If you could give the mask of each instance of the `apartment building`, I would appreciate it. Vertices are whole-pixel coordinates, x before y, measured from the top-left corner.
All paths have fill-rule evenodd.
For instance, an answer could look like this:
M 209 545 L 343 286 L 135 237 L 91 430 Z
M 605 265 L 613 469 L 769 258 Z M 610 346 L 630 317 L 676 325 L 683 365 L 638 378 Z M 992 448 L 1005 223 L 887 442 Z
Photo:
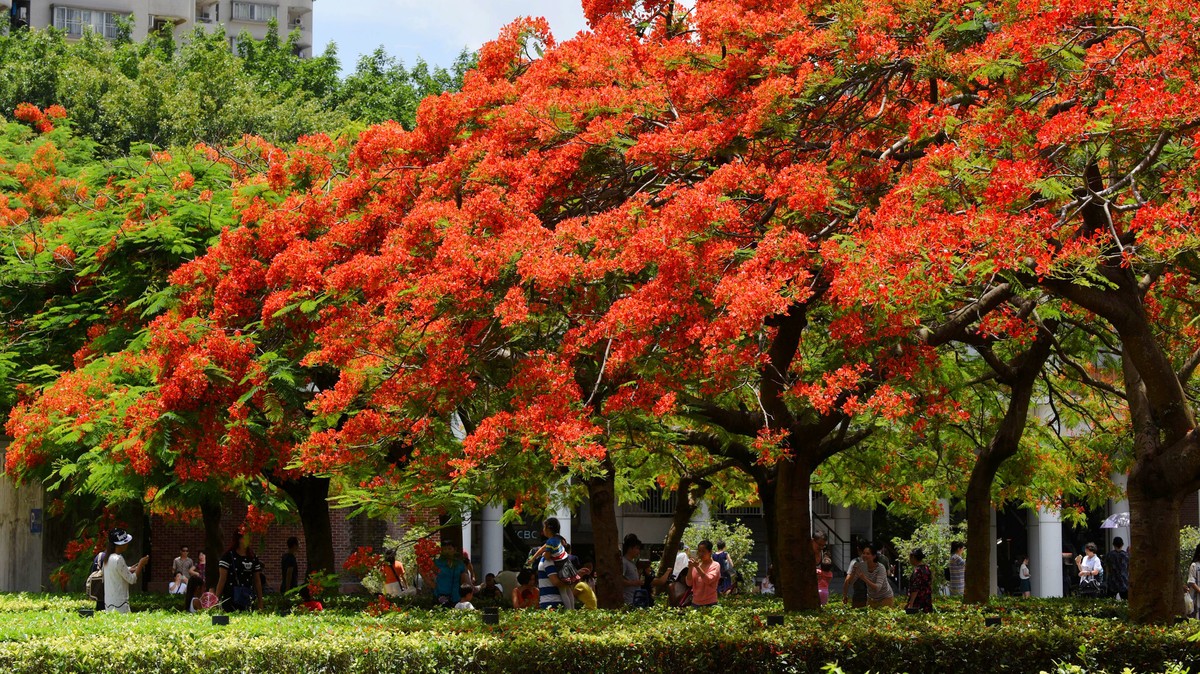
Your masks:
M 54 27 L 64 31 L 70 37 L 79 38 L 89 29 L 109 39 L 116 37 L 119 17 L 132 16 L 134 20 L 132 37 L 135 41 L 145 38 L 150 31 L 171 28 L 179 38 L 189 33 L 197 26 L 207 29 L 224 27 L 232 49 L 243 31 L 258 39 L 265 37 L 272 18 L 278 22 L 282 35 L 298 29 L 301 35 L 296 48 L 300 56 L 311 56 L 313 44 L 312 21 L 313 0 L 36 0 L 0 0 L 0 11 L 10 14 L 12 26 L 39 28 Z

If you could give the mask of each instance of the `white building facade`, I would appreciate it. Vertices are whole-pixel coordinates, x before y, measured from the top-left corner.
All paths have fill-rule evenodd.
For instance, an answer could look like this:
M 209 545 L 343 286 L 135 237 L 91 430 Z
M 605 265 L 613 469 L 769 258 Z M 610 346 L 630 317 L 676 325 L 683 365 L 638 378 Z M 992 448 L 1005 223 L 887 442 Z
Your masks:
M 69 38 L 78 38 L 90 30 L 108 39 L 117 37 L 118 20 L 123 17 L 133 17 L 132 39 L 139 42 L 151 32 L 168 28 L 181 38 L 198 26 L 208 29 L 223 27 L 233 49 L 241 32 L 247 32 L 256 39 L 265 38 L 270 20 L 277 21 L 282 38 L 296 29 L 300 36 L 295 48 L 299 56 L 311 56 L 313 44 L 313 0 L 61 0 L 0 0 L 0 10 L 10 15 L 11 26 L 39 29 L 53 27 L 65 32 Z

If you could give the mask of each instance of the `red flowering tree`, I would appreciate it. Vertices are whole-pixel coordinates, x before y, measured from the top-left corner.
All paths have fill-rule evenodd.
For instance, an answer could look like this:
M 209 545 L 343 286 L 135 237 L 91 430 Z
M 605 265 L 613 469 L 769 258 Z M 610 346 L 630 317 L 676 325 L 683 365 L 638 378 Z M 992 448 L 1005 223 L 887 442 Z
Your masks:
M 1166 622 L 1179 612 L 1179 593 L 1161 579 L 1171 577 L 1182 498 L 1200 487 L 1200 460 L 1191 377 L 1200 358 L 1195 327 L 1182 320 L 1195 297 L 1197 232 L 1191 215 L 1195 198 L 1197 129 L 1200 125 L 1195 32 L 1188 27 L 1197 7 L 1142 3 L 984 4 L 961 7 L 944 18 L 939 40 L 926 42 L 903 54 L 885 37 L 888 50 L 918 69 L 924 88 L 888 105 L 905 110 L 909 120 L 893 129 L 894 152 L 920 154 L 899 175 L 888 196 L 861 218 L 863 236 L 893 242 L 921 240 L 920 278 L 938 285 L 970 269 L 992 289 L 1039 287 L 1072 304 L 1116 333 L 1132 427 L 1132 464 L 1128 488 L 1134 535 L 1144 553 L 1131 561 L 1131 616 L 1138 621 Z M 991 310 L 981 298 L 977 311 Z
M 913 410 L 915 378 L 931 361 L 931 350 L 909 340 L 911 329 L 866 310 L 833 283 L 842 271 L 825 263 L 818 246 L 852 225 L 856 204 L 875 200 L 892 172 L 863 162 L 864 148 L 879 148 L 883 134 L 838 129 L 878 108 L 887 87 L 857 97 L 862 81 L 841 78 L 848 37 L 833 30 L 810 43 L 800 37 L 816 27 L 808 12 L 712 1 L 699 7 L 695 19 L 665 11 L 666 2 L 594 12 L 592 32 L 557 46 L 541 21 L 518 21 L 484 49 L 462 92 L 426 100 L 412 133 L 390 124 L 363 133 L 342 177 L 318 159 L 273 158 L 267 185 L 276 192 L 300 184 L 283 200 L 257 202 L 243 211 L 245 225 L 174 278 L 184 288 L 181 309 L 152 327 L 153 346 L 178 376 L 197 369 L 187 361 L 243 363 L 198 406 L 227 420 L 267 418 L 269 396 L 250 389 L 270 377 L 249 361 L 249 338 L 261 342 L 274 326 L 288 325 L 277 353 L 298 367 L 337 374 L 335 384 L 314 382 L 305 430 L 282 418 L 259 431 L 269 439 L 291 436 L 297 443 L 291 466 L 361 477 L 381 488 L 408 475 L 467 477 L 506 474 L 532 489 L 557 482 L 564 468 L 581 476 L 589 491 L 599 551 L 616 550 L 615 491 L 623 448 L 652 433 L 729 460 L 755 478 L 768 513 L 785 602 L 790 609 L 817 605 L 808 523 L 809 475 L 824 459 L 863 439 L 877 419 L 898 418 Z M 807 57 L 825 70 L 807 82 L 782 64 Z M 868 64 L 871 77 L 899 78 L 902 72 Z M 599 570 L 617 576 L 616 560 L 601 552 Z
M 125 413 L 155 381 L 145 359 L 121 351 L 137 341 L 148 320 L 161 312 L 169 298 L 162 293 L 170 272 L 201 251 L 232 220 L 230 167 L 194 149 L 170 153 L 145 151 L 116 163 L 95 160 L 91 143 L 75 138 L 62 108 L 21 105 L 14 114 L 20 123 L 0 123 L 0 305 L 0 407 L 13 413 L 5 429 L 15 440 L 6 450 L 6 473 L 20 481 L 43 481 L 64 506 L 59 516 L 90 515 L 106 505 L 138 504 L 150 512 L 169 512 L 182 518 L 203 505 L 213 552 L 219 552 L 219 504 L 225 491 L 238 486 L 214 474 L 184 486 L 170 470 L 152 470 L 122 446 Z

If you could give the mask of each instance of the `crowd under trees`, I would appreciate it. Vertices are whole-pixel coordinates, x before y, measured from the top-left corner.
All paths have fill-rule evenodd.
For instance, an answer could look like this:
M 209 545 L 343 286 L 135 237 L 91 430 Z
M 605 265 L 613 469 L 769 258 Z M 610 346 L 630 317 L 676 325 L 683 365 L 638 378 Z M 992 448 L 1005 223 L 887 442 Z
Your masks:
M 666 0 L 589 0 L 589 31 L 558 43 L 543 20 L 519 20 L 455 69 L 404 68 L 379 52 L 341 79 L 333 52 L 303 61 L 275 36 L 230 53 L 223 38 L 69 43 L 51 32 L 0 36 L 0 106 L 12 120 L 0 128 L 0 372 L 8 420 L 7 473 L 44 484 L 68 502 L 137 503 L 151 511 L 200 510 L 207 525 L 227 493 L 302 515 L 311 568 L 332 567 L 329 501 L 383 515 L 420 504 L 453 513 L 492 502 L 535 514 L 555 498 L 590 501 L 596 550 L 617 550 L 616 506 L 657 488 L 678 489 L 680 505 L 761 502 L 782 601 L 790 611 L 818 607 L 808 496 L 814 486 L 838 501 L 929 515 L 945 497 L 964 508 L 968 527 L 968 602 L 987 599 L 991 507 L 1012 500 L 1065 512 L 1116 495 L 1110 476 L 1127 472 L 1134 536 L 1129 615 L 1138 622 L 1168 622 L 1182 607 L 1175 576 L 1182 498 L 1200 488 L 1200 442 L 1195 427 L 1200 232 L 1194 214 L 1200 168 L 1199 5 L 1078 3 L 699 0 L 691 10 Z M 597 555 L 598 573 L 620 577 L 617 555 Z M 619 605 L 619 588 L 599 588 L 602 606 Z

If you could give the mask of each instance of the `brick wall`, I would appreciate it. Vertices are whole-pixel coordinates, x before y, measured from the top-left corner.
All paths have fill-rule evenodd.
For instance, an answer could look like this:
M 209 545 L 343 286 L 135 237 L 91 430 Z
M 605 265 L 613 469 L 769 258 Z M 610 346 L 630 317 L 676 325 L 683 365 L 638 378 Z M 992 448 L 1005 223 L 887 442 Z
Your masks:
M 1182 508 L 1181 519 L 1181 526 L 1200 526 L 1200 492 L 1191 492 L 1184 500 Z

